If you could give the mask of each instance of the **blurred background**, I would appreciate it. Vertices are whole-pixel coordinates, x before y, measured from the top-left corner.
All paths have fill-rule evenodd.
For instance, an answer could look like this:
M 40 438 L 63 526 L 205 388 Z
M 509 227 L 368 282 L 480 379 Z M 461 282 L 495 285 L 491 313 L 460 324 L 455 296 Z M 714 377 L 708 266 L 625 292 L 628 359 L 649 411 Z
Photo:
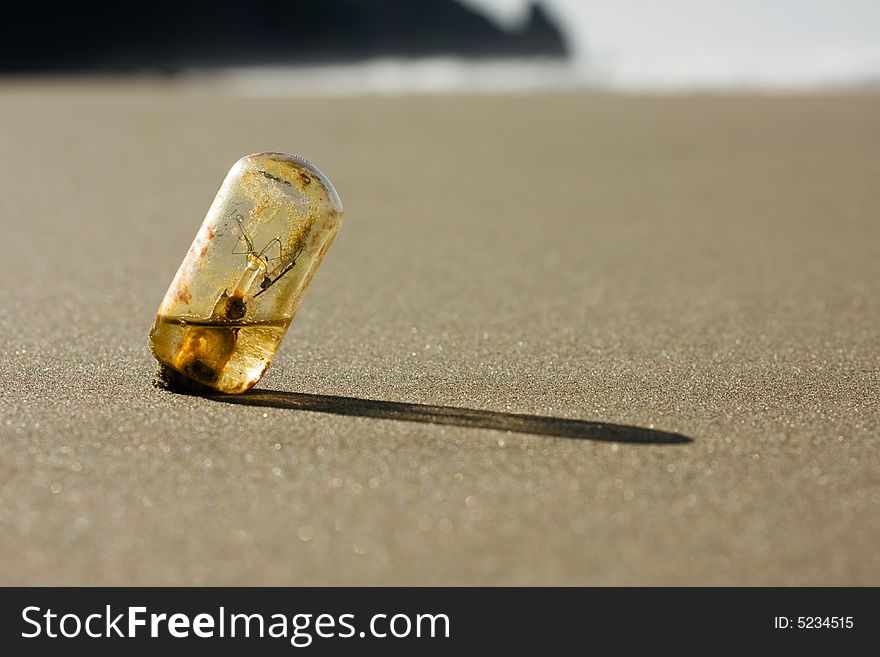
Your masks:
M 524 91 L 590 88 L 636 90 L 752 89 L 777 90 L 876 88 L 880 81 L 880 4 L 871 0 L 671 0 L 661 3 L 644 0 L 544 0 L 304 0 L 273 5 L 218 0 L 210 3 L 183 3 L 161 0 L 149 3 L 87 2 L 65 4 L 49 12 L 36 3 L 16 3 L 6 11 L 4 37 L 0 43 L 0 72 L 8 74 L 51 73 L 158 73 L 226 84 L 244 93 L 263 95 L 439 92 L 448 91 Z

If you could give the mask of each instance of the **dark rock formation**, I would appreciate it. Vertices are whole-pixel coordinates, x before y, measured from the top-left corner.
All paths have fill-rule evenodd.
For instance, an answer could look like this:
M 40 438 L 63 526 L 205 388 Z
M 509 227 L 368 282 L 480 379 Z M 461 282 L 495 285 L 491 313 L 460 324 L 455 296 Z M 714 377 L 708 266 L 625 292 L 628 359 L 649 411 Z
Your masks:
M 565 56 L 567 51 L 562 34 L 540 5 L 533 5 L 527 26 L 515 33 L 502 30 L 483 15 L 452 0 L 290 0 L 275 3 L 223 0 L 201 3 L 176 0 L 154 0 L 146 3 L 72 2 L 50 7 L 31 2 L 12 3 L 4 11 L 4 35 L 0 42 L 0 72 L 163 71 L 230 66 L 356 61 L 376 57 L 460 56 L 464 57 Z

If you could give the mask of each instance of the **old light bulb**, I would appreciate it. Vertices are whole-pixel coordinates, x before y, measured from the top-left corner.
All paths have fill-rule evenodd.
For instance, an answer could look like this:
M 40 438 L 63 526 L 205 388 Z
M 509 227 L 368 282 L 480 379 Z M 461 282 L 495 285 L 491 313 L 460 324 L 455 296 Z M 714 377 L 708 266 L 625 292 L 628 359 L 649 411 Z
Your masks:
M 168 375 L 172 373 L 224 393 L 241 393 L 250 388 L 262 377 L 288 328 L 310 282 L 340 227 L 343 214 L 342 204 L 330 181 L 313 165 L 300 158 L 279 153 L 260 153 L 241 158 L 229 171 L 160 306 L 150 336 L 150 349 Z

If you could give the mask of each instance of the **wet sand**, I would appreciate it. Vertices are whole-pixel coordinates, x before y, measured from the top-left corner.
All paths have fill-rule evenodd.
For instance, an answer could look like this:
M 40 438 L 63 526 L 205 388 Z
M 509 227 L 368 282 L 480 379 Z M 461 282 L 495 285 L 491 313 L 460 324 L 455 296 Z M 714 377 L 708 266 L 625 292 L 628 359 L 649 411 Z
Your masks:
M 3 298 L 0 316 L 0 584 L 821 584 L 880 584 L 880 256 L 880 97 L 666 98 L 596 96 L 391 98 L 251 100 L 148 83 L 90 86 L 6 82 L 0 85 Z M 246 404 L 175 394 L 153 387 L 154 362 L 145 344 L 155 310 L 229 166 L 242 154 L 264 150 L 290 151 L 311 159 L 333 179 L 346 207 L 345 223 L 269 372 Z M 691 440 L 656 441 L 671 433 Z

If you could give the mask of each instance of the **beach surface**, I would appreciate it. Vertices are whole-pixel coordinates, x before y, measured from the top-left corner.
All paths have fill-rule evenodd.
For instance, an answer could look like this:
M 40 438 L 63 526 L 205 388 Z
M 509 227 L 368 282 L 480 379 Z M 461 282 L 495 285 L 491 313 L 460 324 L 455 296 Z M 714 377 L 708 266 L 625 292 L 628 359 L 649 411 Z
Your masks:
M 159 585 L 879 585 L 880 572 L 880 97 L 656 97 L 589 95 L 246 99 L 219 90 L 155 83 L 6 82 L 0 84 L 3 298 L 0 302 L 0 584 Z M 345 205 L 346 220 L 268 374 L 257 386 L 270 405 L 234 404 L 158 389 L 146 338 L 157 308 L 228 168 L 243 154 L 268 150 L 298 153 L 313 161 L 334 181 Z M 591 436 L 536 435 L 499 430 L 479 410 L 603 422 Z M 402 422 L 390 402 L 454 407 L 476 424 Z M 613 442 L 615 424 L 679 433 L 690 443 Z

